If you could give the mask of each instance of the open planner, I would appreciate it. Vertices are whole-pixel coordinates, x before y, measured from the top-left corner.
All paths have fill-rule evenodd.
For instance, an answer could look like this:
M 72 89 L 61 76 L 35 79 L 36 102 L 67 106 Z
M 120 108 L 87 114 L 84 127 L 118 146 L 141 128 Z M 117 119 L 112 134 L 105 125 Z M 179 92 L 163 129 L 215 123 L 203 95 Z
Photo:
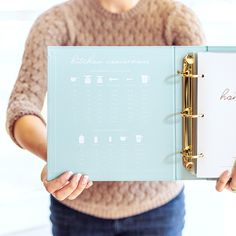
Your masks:
M 49 46 L 48 51 L 48 93 L 47 98 L 48 118 L 47 122 L 48 136 L 48 180 L 53 179 L 65 171 L 70 170 L 76 173 L 88 174 L 91 180 L 98 181 L 144 181 L 167 180 L 202 179 L 218 178 L 222 172 L 233 167 L 236 156 L 236 47 L 182 46 Z

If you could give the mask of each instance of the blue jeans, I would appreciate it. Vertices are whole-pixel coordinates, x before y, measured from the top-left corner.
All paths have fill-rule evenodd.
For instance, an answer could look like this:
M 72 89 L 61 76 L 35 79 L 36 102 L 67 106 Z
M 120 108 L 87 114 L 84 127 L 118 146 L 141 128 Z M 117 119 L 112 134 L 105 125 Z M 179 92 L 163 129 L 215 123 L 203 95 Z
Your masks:
M 52 223 L 52 230 L 53 236 L 181 236 L 184 225 L 185 208 L 184 199 L 184 189 L 174 199 L 164 205 L 133 216 L 116 219 L 106 219 L 97 217 L 77 211 L 62 204 L 51 195 L 50 196 L 51 203 L 50 208 L 51 213 L 50 215 L 50 219 Z

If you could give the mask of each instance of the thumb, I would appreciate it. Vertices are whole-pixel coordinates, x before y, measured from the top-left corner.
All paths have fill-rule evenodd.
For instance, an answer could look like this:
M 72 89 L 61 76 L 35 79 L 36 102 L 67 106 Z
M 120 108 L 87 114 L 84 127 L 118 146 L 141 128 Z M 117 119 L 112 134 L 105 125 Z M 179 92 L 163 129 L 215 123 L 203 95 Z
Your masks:
M 41 172 L 41 176 L 40 177 L 42 182 L 46 181 L 47 169 L 47 163 L 43 168 Z

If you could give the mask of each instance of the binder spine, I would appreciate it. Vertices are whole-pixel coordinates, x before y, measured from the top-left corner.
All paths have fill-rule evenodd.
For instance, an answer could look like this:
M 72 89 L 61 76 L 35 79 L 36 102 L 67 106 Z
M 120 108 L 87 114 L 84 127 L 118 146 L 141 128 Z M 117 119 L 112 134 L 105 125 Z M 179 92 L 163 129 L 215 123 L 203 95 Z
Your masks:
M 183 65 L 182 72 L 177 71 L 183 77 L 182 84 L 182 110 L 181 114 L 182 118 L 182 161 L 184 166 L 187 170 L 193 174 L 196 174 L 197 163 L 197 159 L 204 156 L 202 153 L 198 154 L 197 145 L 197 124 L 198 118 L 204 117 L 204 114 L 198 114 L 197 103 L 197 89 L 198 79 L 204 77 L 204 75 L 196 75 L 197 69 L 197 59 L 195 53 L 190 53 L 185 56 L 183 60 Z

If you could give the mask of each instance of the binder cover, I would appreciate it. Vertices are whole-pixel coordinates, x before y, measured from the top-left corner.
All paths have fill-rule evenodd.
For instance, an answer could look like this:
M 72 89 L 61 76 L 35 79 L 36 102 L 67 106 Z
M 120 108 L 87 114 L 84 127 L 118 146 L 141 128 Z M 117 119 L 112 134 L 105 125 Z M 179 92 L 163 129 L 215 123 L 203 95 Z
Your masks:
M 186 142 L 184 133 L 190 132 L 183 127 L 193 128 L 195 120 L 194 113 L 189 114 L 183 106 L 183 99 L 187 99 L 183 80 L 191 81 L 189 89 L 193 86 L 197 88 L 197 81 L 186 75 L 184 71 L 183 59 L 189 54 L 194 55 L 199 52 L 208 52 L 221 51 L 236 52 L 236 47 L 206 47 L 148 46 L 49 46 L 48 51 L 48 151 L 48 181 L 68 170 L 89 175 L 90 179 L 96 181 L 142 181 L 192 179 L 196 179 L 197 164 L 190 157 L 198 157 L 197 149 L 185 152 Z M 192 135 L 197 139 L 197 129 Z M 197 72 L 194 66 L 193 73 Z

